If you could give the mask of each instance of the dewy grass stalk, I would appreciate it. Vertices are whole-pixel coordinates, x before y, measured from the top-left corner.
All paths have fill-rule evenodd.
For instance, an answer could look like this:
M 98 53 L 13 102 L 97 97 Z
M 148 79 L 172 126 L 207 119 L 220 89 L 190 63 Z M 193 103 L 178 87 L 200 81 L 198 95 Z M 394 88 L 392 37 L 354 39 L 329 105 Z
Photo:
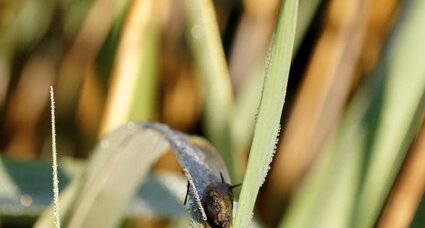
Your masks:
M 260 98 L 265 62 L 263 63 L 252 73 L 253 75 L 249 77 L 249 80 L 242 85 L 237 99 L 235 101 L 234 116 L 238 118 L 233 118 L 232 127 L 232 131 L 235 143 L 240 148 L 247 148 L 251 142 L 255 122 L 253 120 L 258 110 L 258 106 Z M 297 17 L 297 26 L 294 43 L 293 54 L 297 53 L 299 47 L 306 34 L 307 30 L 312 22 L 315 14 L 319 7 L 321 0 L 301 0 L 299 3 L 300 10 Z M 236 154 L 236 156 L 244 156 L 248 154 L 242 153 L 244 154 Z M 264 61 L 263 59 L 258 61 Z
M 263 91 L 252 145 L 247 170 L 243 184 L 237 212 L 234 224 L 234 227 L 247 227 L 250 223 L 255 202 L 260 187 L 263 183 L 268 172 L 270 163 L 272 159 L 279 130 L 280 120 L 286 93 L 286 89 L 294 42 L 298 9 L 298 0 L 287 0 L 282 3 L 276 29 L 267 61 Z
M 53 171 L 53 187 L 54 199 L 53 204 L 54 202 L 54 207 L 55 227 L 60 228 L 60 222 L 59 201 L 59 190 L 58 171 L 57 160 L 56 139 L 55 117 L 55 108 L 54 93 L 53 88 L 54 87 L 50 86 L 50 90 L 51 112 L 51 119 L 52 141 L 52 157 L 53 163 L 52 167 Z

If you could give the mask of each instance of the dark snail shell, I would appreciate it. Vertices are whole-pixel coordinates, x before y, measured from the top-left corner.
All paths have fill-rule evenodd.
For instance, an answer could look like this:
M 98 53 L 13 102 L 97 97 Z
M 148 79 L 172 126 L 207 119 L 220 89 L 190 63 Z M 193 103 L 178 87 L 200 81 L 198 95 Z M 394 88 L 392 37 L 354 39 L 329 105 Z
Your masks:
M 231 227 L 232 221 L 233 199 L 233 194 L 231 188 L 227 183 L 221 182 L 213 182 L 208 185 L 205 191 L 204 197 L 200 200 L 207 216 L 207 221 L 209 225 L 213 228 L 227 228 Z

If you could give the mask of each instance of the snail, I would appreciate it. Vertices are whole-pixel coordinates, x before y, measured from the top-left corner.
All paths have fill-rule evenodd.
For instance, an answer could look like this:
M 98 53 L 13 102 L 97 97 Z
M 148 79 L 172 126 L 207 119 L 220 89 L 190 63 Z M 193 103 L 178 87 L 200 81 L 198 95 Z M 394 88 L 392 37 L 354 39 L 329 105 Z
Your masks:
M 208 184 L 201 199 L 201 203 L 205 211 L 207 218 L 207 222 L 210 227 L 215 228 L 227 228 L 231 227 L 232 222 L 233 202 L 233 194 L 232 189 L 236 187 L 240 186 L 240 184 L 235 185 L 231 185 L 225 182 L 222 174 L 220 172 L 221 182 L 213 181 Z M 186 204 L 187 200 L 188 192 L 187 192 L 184 204 Z M 189 192 L 189 181 L 188 183 L 188 190 Z

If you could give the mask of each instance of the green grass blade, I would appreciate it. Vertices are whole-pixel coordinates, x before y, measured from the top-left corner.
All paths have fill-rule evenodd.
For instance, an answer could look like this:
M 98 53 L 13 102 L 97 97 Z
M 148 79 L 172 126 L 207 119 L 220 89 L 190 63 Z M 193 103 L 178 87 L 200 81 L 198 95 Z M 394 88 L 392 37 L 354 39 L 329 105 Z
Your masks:
M 148 26 L 141 50 L 143 56 L 138 75 L 137 82 L 132 100 L 129 119 L 132 121 L 149 120 L 155 120 L 156 106 L 158 102 L 156 95 L 157 93 L 157 75 L 159 44 L 159 32 L 156 24 L 151 20 Z
M 51 113 L 51 126 L 52 138 L 51 142 L 52 146 L 52 156 L 53 186 L 53 198 L 55 222 L 55 227 L 60 228 L 61 225 L 60 220 L 59 197 L 59 189 L 58 168 L 57 159 L 56 138 L 56 133 L 55 112 L 55 106 L 54 93 L 53 86 L 50 86 L 50 91 Z
M 259 65 L 240 89 L 239 95 L 235 101 L 234 116 L 232 124 L 232 131 L 234 140 L 237 147 L 237 152 L 242 151 L 244 152 L 248 147 L 251 141 L 255 123 L 254 119 L 257 112 L 261 96 L 261 90 L 263 79 L 264 67 L 265 63 L 257 63 Z M 296 54 L 319 7 L 321 0 L 301 0 L 299 3 L 299 12 L 297 18 L 297 24 L 294 45 L 293 54 Z M 246 154 L 239 153 L 237 156 L 246 156 Z
M 249 159 L 239 201 L 239 206 L 236 214 L 235 223 L 235 227 L 248 227 L 252 217 L 252 213 L 257 195 L 260 187 L 264 181 L 268 171 L 270 163 L 272 159 L 275 148 L 276 139 L 279 131 L 281 114 L 285 98 L 288 77 L 291 60 L 295 34 L 298 9 L 298 0 L 287 0 L 282 3 L 276 30 L 269 53 L 262 96 Z
M 218 25 L 215 16 L 214 8 L 211 0 L 186 0 L 185 5 L 188 28 L 187 26 L 189 42 L 205 88 L 206 93 L 205 102 L 205 124 L 208 137 L 221 154 L 229 170 L 232 180 L 236 181 L 238 176 L 237 167 L 241 167 L 241 165 L 235 165 L 236 160 L 233 157 L 233 141 L 230 132 L 230 126 L 232 114 L 232 92 L 229 74 L 222 45 Z
M 152 20 L 153 1 L 137 1 L 130 4 L 128 12 L 125 18 L 119 43 L 117 48 L 113 67 L 104 109 L 104 113 L 100 129 L 100 136 L 127 122 L 130 118 L 130 114 L 138 83 L 142 67 L 142 63 L 146 64 L 143 48 L 146 42 L 149 26 Z
M 71 213 L 68 224 L 63 224 L 70 227 L 116 227 L 124 213 L 124 208 L 134 195 L 139 185 L 147 175 L 150 170 L 151 165 L 163 154 L 168 146 L 166 141 L 157 133 L 146 129 L 140 129 L 134 122 L 120 128 L 109 135 L 99 143 L 89 164 L 82 188 Z

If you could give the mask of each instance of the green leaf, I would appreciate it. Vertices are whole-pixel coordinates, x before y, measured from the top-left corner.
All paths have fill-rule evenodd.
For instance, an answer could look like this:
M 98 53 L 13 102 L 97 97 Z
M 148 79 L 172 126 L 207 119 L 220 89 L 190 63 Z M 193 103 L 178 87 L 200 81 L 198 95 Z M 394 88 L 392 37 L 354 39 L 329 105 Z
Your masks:
M 147 175 L 151 166 L 164 152 L 167 148 L 167 142 L 156 132 L 152 130 L 138 127 L 135 123 L 131 123 L 115 131 L 100 142 L 96 148 L 85 173 L 82 177 L 82 183 L 78 184 L 73 202 L 69 210 L 65 209 L 69 214 L 62 216 L 64 226 L 87 227 L 116 227 L 124 213 L 125 207 L 135 194 L 139 185 Z
M 239 206 L 236 215 L 234 227 L 246 227 L 250 225 L 252 217 L 252 213 L 259 189 L 264 181 L 268 171 L 274 153 L 276 140 L 279 130 L 281 114 L 285 98 L 288 76 L 292 57 L 298 9 L 298 1 L 294 0 L 287 0 L 282 3 L 275 34 L 272 42 L 265 74 L 265 79 L 253 141 L 249 158 L 248 165 L 243 184 L 239 201 Z
M 229 74 L 220 37 L 218 25 L 215 16 L 214 7 L 211 0 L 186 0 L 185 5 L 189 43 L 199 70 L 205 90 L 205 124 L 208 137 L 221 154 L 228 168 L 233 181 L 237 181 L 241 175 L 240 170 L 243 164 L 236 164 L 242 159 L 234 159 L 233 150 L 234 152 L 234 144 L 230 130 L 231 118 L 233 114 L 233 102 L 231 86 Z
M 132 102 L 129 119 L 133 121 L 150 120 L 154 120 L 156 111 L 156 104 L 159 102 L 156 96 L 157 80 L 158 55 L 159 49 L 159 32 L 157 26 L 151 20 L 148 26 L 143 44 L 143 46 L 140 51 L 143 55 L 138 75 L 137 82 Z
M 235 144 L 240 148 L 237 148 L 236 152 L 245 151 L 251 141 L 255 123 L 255 117 L 257 113 L 261 96 L 261 92 L 265 63 L 258 63 L 256 68 L 248 78 L 247 76 L 247 81 L 242 84 L 239 94 L 235 102 L 234 115 L 235 118 L 232 119 L 232 131 Z M 299 9 L 294 45 L 293 54 L 296 54 L 315 15 L 322 0 L 301 0 L 299 3 Z M 240 153 L 237 156 L 239 160 L 248 155 Z
M 144 123 L 130 123 L 113 132 L 101 141 L 96 148 L 85 172 L 75 180 L 65 191 L 60 201 L 62 222 L 63 226 L 80 227 L 116 227 L 119 223 L 125 212 L 127 206 L 136 193 L 139 185 L 144 182 L 152 166 L 161 155 L 171 146 L 190 183 L 189 200 L 189 208 L 192 215 L 192 225 L 200 226 L 206 222 L 205 212 L 199 200 L 204 198 L 207 187 L 213 182 L 222 182 L 222 178 L 230 184 L 229 176 L 223 161 L 215 150 L 207 142 L 198 138 L 191 144 L 185 134 L 172 130 L 165 125 L 152 122 Z M 172 193 L 177 191 L 172 189 L 178 189 L 179 193 L 169 198 L 168 213 L 165 209 L 167 204 L 163 202 L 167 195 L 158 186 L 145 189 L 145 197 L 153 192 L 159 193 L 163 199 L 157 202 L 145 200 L 151 215 L 162 216 L 160 215 L 182 217 L 181 211 L 183 198 L 186 190 L 185 182 L 177 187 L 167 186 Z M 40 219 L 37 224 L 38 227 L 48 227 L 53 226 L 53 216 L 49 215 L 50 209 Z M 180 202 L 173 209 L 174 202 Z M 156 186 L 151 183 L 144 186 Z M 153 200 L 158 198 L 150 196 Z M 137 208 L 136 205 L 129 208 Z M 145 210 L 144 214 L 150 214 Z M 135 214 L 141 213 L 136 210 Z M 162 205 L 162 209 L 157 207 Z

